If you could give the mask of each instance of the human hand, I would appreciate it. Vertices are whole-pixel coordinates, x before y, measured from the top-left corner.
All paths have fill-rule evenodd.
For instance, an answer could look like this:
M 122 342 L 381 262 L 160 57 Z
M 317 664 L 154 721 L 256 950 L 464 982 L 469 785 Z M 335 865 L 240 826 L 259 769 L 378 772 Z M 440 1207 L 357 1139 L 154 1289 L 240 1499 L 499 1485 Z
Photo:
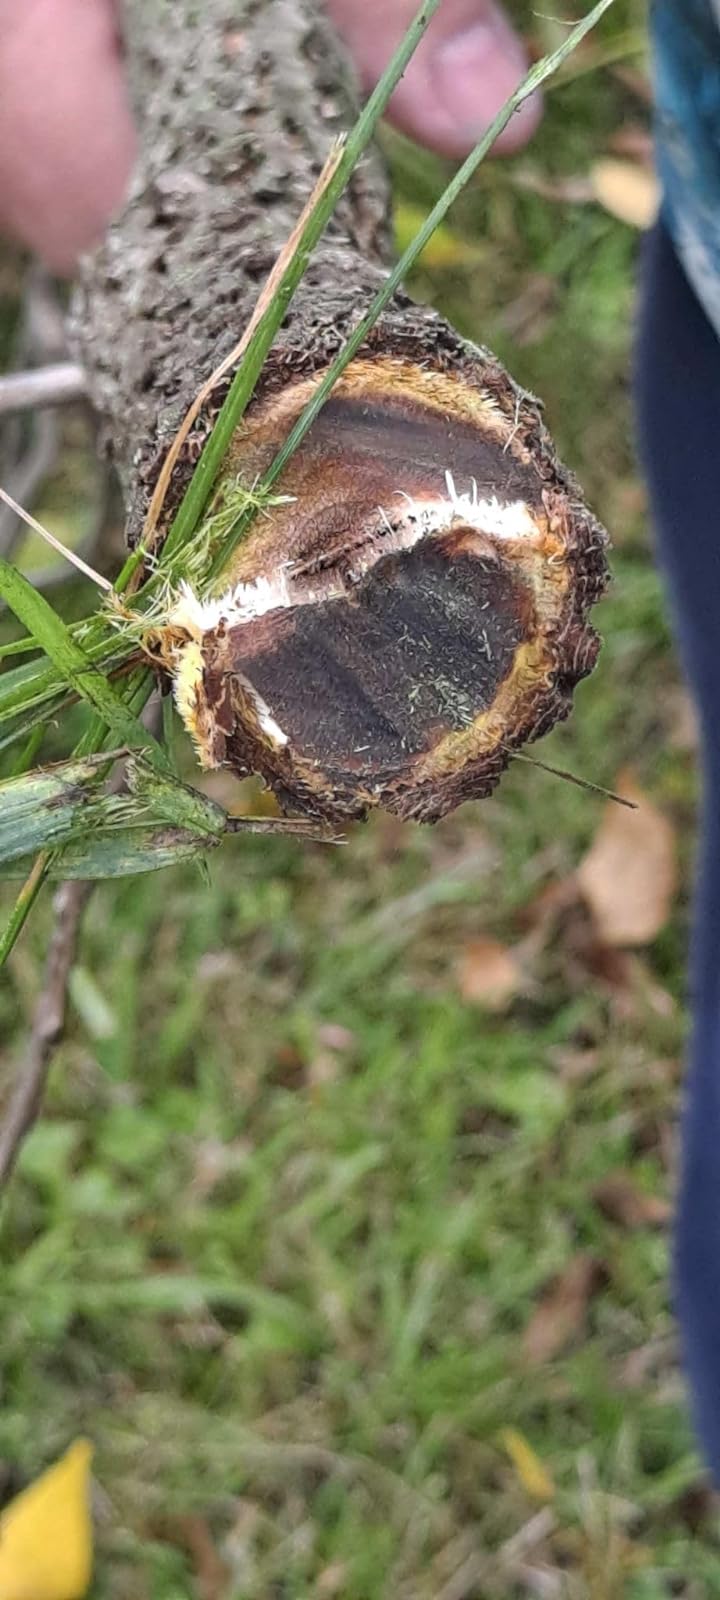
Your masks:
M 79 253 L 94 243 L 122 199 L 134 157 L 135 139 L 118 47 L 113 0 L 0 0 L 0 226 L 33 247 L 55 271 L 71 271 Z M 462 156 L 474 144 L 527 67 L 523 47 L 494 0 L 444 0 L 391 102 L 390 113 L 395 124 L 417 140 L 448 156 Z M 363 84 L 370 89 L 417 8 L 417 0 L 326 0 L 330 13 L 353 54 Z M 497 142 L 497 150 L 508 152 L 524 144 L 538 123 L 538 97 L 525 103 Z

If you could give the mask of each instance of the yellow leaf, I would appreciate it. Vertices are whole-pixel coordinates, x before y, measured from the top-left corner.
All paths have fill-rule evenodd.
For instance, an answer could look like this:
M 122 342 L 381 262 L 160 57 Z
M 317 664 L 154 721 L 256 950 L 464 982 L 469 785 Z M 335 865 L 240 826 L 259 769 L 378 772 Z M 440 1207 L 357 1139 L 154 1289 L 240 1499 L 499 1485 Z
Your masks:
M 482 243 L 464 240 L 441 223 L 435 230 L 419 258 L 423 266 L 432 270 L 448 270 L 476 265 L 485 253 Z M 408 247 L 426 219 L 427 210 L 401 200 L 395 208 L 395 243 L 399 254 Z
M 527 1494 L 536 1500 L 547 1501 L 553 1498 L 555 1490 L 553 1480 L 536 1453 L 521 1433 L 514 1428 L 506 1427 L 499 1433 L 499 1439 L 515 1467 L 518 1477 Z
M 591 183 L 595 199 L 613 216 L 633 227 L 643 230 L 652 226 L 658 210 L 660 191 L 658 179 L 651 166 L 632 161 L 607 158 L 597 160 L 591 169 Z
M 0 1600 L 81 1600 L 90 1585 L 92 1569 L 92 1529 L 90 1513 L 90 1466 L 93 1449 L 88 1441 L 80 1438 L 69 1448 L 65 1455 L 11 1502 L 0 1517 Z

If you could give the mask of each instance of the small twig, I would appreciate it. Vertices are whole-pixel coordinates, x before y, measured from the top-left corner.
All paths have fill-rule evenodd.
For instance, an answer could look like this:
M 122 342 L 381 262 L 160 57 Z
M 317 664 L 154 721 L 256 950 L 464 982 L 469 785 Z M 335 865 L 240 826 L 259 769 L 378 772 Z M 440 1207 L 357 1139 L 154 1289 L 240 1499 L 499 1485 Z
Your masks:
M 527 1555 L 542 1541 L 550 1536 L 557 1528 L 557 1520 L 554 1511 L 548 1506 L 544 1506 L 500 1546 L 499 1557 L 501 1562 L 506 1565 L 512 1565 Z
M 0 486 L 0 498 L 12 511 L 19 518 L 35 531 L 53 548 L 99 587 L 108 592 L 112 591 L 113 585 L 84 561 L 77 553 L 71 550 L 61 542 L 10 496 L 4 489 Z
M 0 1130 L 0 1190 L 5 1187 L 14 1167 L 22 1142 L 36 1121 L 41 1108 L 53 1052 L 62 1035 L 65 1018 L 68 979 L 73 966 L 82 914 L 93 885 L 81 882 L 68 882 L 60 885 L 54 898 L 55 921 L 46 962 L 43 984 L 35 1009 L 27 1054 Z
M 258 817 L 250 815 L 228 815 L 225 830 L 227 834 L 249 833 L 294 836 L 317 842 L 338 844 L 344 842 L 343 837 L 334 826 L 323 821 L 293 817 Z
M 73 362 L 62 362 L 31 370 L 3 375 L 0 379 L 0 416 L 62 404 L 85 397 L 87 390 L 86 376 L 82 366 Z
M 592 793 L 595 793 L 628 809 L 638 810 L 638 803 L 633 801 L 590 780 L 579 776 L 566 769 L 557 767 L 530 756 L 526 753 L 504 747 L 511 758 L 531 765 L 546 773 Z
M 112 540 L 113 533 L 118 531 L 121 518 L 116 501 L 111 468 L 99 461 L 99 479 L 98 500 L 91 527 L 78 543 L 75 552 L 89 562 L 96 571 L 110 570 L 116 553 Z M 33 568 L 32 579 L 34 587 L 42 593 L 68 581 L 68 573 L 59 563 L 51 561 L 45 566 Z M 27 504 L 27 498 L 12 491 L 21 504 Z M 97 561 L 91 560 L 97 552 Z
M 471 1594 L 479 1593 L 479 1586 L 493 1570 L 494 1564 L 490 1554 L 481 1550 L 473 1550 L 437 1594 L 436 1600 L 466 1600 Z
M 95 883 L 82 881 L 60 882 L 53 901 L 54 925 L 47 954 L 43 984 L 35 1008 L 27 1053 L 0 1129 L 0 1193 L 7 1186 L 23 1141 L 34 1125 L 40 1112 L 54 1051 L 64 1032 L 68 985 L 75 958 L 82 917 Z M 26 885 L 34 898 L 52 863 L 54 852 L 43 852 L 36 860 Z M 161 719 L 160 703 L 153 701 L 147 708 L 143 719 L 150 732 L 158 731 Z M 108 787 L 109 792 L 120 793 L 125 787 L 125 772 L 121 768 L 112 775 Z M 107 751 L 107 761 L 116 760 L 125 751 Z

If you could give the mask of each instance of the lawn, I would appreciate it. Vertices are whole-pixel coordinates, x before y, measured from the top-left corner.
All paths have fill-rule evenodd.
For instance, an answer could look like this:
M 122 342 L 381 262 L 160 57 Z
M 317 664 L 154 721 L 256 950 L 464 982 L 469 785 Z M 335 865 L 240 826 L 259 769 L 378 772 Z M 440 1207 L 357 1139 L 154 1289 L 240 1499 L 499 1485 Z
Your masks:
M 620 1600 L 701 1599 L 720 1593 L 720 1540 L 690 1430 L 669 1296 L 667 1217 L 675 1182 L 677 1115 L 686 1024 L 683 971 L 696 796 L 692 723 L 680 681 L 633 454 L 629 372 L 639 233 L 589 197 L 593 163 L 623 147 L 640 149 L 648 115 L 637 43 L 640 7 L 626 0 L 549 96 L 545 125 L 531 152 L 483 170 L 418 270 L 413 288 L 498 352 L 521 382 L 544 398 L 551 431 L 613 537 L 613 588 L 597 613 L 605 649 L 569 724 L 542 743 L 537 755 L 603 785 L 635 783 L 671 827 L 681 870 L 671 909 L 645 944 L 628 952 L 600 938 L 574 876 L 605 816 L 604 799 L 517 761 L 492 800 L 468 806 L 432 830 L 379 817 L 336 847 L 250 837 L 232 841 L 204 875 L 192 867 L 96 890 L 87 912 L 66 1037 L 55 1060 L 44 1117 L 27 1141 L 2 1213 L 0 1488 L 8 1495 L 83 1433 L 95 1443 L 97 1600 Z M 0 1074 L 7 1085 L 18 1068 L 50 923 L 48 896 L 19 942 L 0 996 Z M 393 142 L 398 230 L 403 240 L 441 181 L 433 162 Z M 42 507 L 48 522 L 69 497 L 61 474 Z M 558 24 L 533 16 L 532 37 L 544 44 Z M 193 764 L 178 730 L 178 751 L 189 775 Z

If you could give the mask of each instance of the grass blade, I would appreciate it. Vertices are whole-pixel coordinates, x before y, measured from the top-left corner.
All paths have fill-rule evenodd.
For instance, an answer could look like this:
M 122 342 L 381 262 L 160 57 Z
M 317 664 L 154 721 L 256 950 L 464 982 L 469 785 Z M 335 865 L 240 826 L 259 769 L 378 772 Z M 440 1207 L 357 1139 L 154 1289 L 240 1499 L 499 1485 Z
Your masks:
M 88 657 L 55 611 L 16 568 L 0 556 L 0 595 L 18 618 L 35 636 L 68 685 L 91 704 L 116 743 L 148 751 L 152 760 L 162 766 L 167 766 L 165 754 L 160 745 L 135 717 L 113 687 Z

